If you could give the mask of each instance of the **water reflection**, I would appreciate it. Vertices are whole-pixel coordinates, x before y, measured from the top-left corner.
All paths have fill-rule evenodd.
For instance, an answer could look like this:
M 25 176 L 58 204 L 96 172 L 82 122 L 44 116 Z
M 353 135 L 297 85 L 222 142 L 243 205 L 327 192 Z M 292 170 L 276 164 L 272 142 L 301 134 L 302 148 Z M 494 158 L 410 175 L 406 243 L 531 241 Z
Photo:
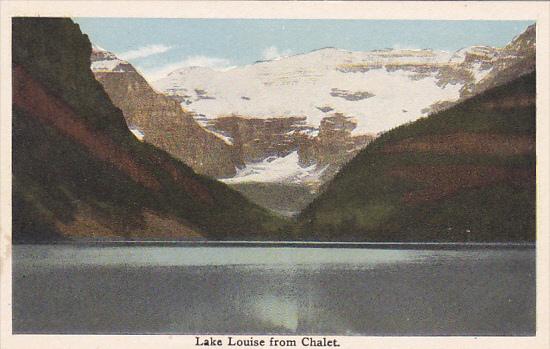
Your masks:
M 272 327 L 277 328 L 281 327 L 291 333 L 295 333 L 298 325 L 299 313 L 298 303 L 296 299 L 291 297 L 277 297 L 273 295 L 260 295 L 252 303 L 249 309 L 250 315 L 257 317 L 261 322 L 269 323 Z

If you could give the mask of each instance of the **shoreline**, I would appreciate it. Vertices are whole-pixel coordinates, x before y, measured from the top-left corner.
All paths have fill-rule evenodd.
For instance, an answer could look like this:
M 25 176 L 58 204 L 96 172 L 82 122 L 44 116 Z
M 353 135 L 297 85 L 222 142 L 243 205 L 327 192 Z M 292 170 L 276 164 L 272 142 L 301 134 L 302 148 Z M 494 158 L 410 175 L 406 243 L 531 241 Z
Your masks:
M 295 241 L 192 241 L 170 240 L 97 240 L 95 241 L 67 241 L 45 242 L 22 242 L 12 243 L 13 246 L 34 245 L 68 246 L 83 247 L 202 247 L 225 248 L 231 247 L 248 248 L 348 248 L 381 249 L 473 249 L 510 248 L 536 248 L 536 242 L 317 242 Z

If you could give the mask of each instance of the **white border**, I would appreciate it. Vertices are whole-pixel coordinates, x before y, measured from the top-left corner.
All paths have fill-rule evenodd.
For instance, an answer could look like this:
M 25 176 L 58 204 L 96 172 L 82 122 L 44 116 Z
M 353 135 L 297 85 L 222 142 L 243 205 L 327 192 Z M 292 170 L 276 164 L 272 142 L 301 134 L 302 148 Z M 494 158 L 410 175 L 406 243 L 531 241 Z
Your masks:
M 550 2 L 320 2 L 221 2 L 217 1 L 201 2 L 94 1 L 6 1 L 1 2 L 0 43 L 1 60 L 0 65 L 0 230 L 0 260 L 1 264 L 0 295 L 0 348 L 167 348 L 194 348 L 194 336 L 153 335 L 118 336 L 34 335 L 11 335 L 11 109 L 11 16 L 113 17 L 225 18 L 382 19 L 437 19 L 456 20 L 473 19 L 496 20 L 537 20 L 537 25 L 537 208 L 538 225 L 537 248 L 537 335 L 533 337 L 337 337 L 343 348 L 421 348 L 425 349 L 456 348 L 479 348 L 488 349 L 519 348 L 550 348 L 550 307 L 549 298 L 550 252 L 549 216 L 550 199 L 549 182 L 550 177 L 549 58 L 549 30 Z

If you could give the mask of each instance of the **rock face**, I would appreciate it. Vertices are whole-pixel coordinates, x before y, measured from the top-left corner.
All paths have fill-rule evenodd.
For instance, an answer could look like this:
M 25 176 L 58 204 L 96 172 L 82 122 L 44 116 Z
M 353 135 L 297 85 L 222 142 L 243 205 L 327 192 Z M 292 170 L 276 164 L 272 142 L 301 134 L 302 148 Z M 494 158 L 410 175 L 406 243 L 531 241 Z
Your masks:
M 214 177 L 221 178 L 235 176 L 236 168 L 245 165 L 234 152 L 232 147 L 223 140 L 202 127 L 195 121 L 191 113 L 184 111 L 176 101 L 154 91 L 143 77 L 127 62 L 119 59 L 113 54 L 94 46 L 91 57 L 91 66 L 96 78 L 103 86 L 113 103 L 122 110 L 129 128 L 137 137 L 164 150 L 193 168 L 196 172 Z
M 141 142 L 132 135 L 120 110 L 114 106 L 90 69 L 91 46 L 87 38 L 71 20 L 58 18 L 21 18 L 13 18 L 13 72 L 13 118 L 12 122 L 13 158 L 13 242 L 51 241 L 57 239 L 89 239 L 104 238 L 127 239 L 284 239 L 284 234 L 279 234 L 281 221 L 224 184 L 197 174 L 190 168 L 167 153 L 145 142 Z M 118 69 L 129 69 L 126 64 Z
M 460 92 L 460 98 L 455 101 L 445 101 L 434 104 L 429 110 L 431 112 L 436 112 L 447 108 L 472 96 L 474 96 L 490 88 L 504 84 L 535 70 L 536 66 L 536 27 L 533 25 L 528 27 L 525 31 L 516 37 L 507 45 L 503 48 L 498 49 L 489 47 L 482 47 L 478 46 L 458 51 L 453 58 L 463 62 L 460 65 L 461 69 L 470 69 L 478 67 L 484 69 L 479 73 L 482 78 L 474 83 L 470 82 L 464 85 Z
M 520 241 L 536 241 L 536 103 L 535 73 L 532 72 L 508 83 L 485 91 L 448 109 L 384 133 L 346 164 L 326 188 L 298 217 L 302 236 L 313 240 L 398 241 L 497 241 L 501 242 Z
M 269 157 L 283 157 L 295 150 L 298 146 L 300 139 L 307 137 L 303 132 L 307 132 L 311 129 L 304 125 L 304 118 L 297 118 L 293 117 L 287 118 L 251 119 L 247 119 L 236 116 L 229 116 L 212 120 L 212 122 L 208 124 L 209 128 L 213 129 L 225 136 L 229 140 L 244 162 L 249 163 L 257 162 Z
M 333 116 L 325 117 L 318 128 L 314 129 L 305 123 L 305 117 L 298 117 L 259 119 L 248 119 L 236 116 L 223 117 L 215 119 L 208 123 L 209 127 L 217 132 L 222 134 L 232 142 L 236 152 L 247 166 L 239 170 L 235 177 L 223 180 L 228 183 L 238 183 L 250 181 L 257 182 L 286 182 L 294 184 L 306 185 L 312 189 L 317 189 L 319 185 L 332 177 L 343 163 L 350 159 L 376 136 L 370 135 L 351 136 L 351 132 L 357 124 L 350 118 L 335 112 Z M 264 169 L 254 166 L 265 161 L 272 163 L 274 159 L 287 159 L 286 166 L 282 170 L 287 169 L 287 173 L 283 171 L 279 177 L 273 176 Z
M 499 51 L 497 56 L 493 62 L 493 68 L 484 79 L 474 86 L 472 93 L 474 95 L 490 88 L 506 83 L 515 79 L 520 76 L 530 73 L 536 69 L 536 27 L 533 25 L 526 29 L 526 31 L 514 38 L 509 44 Z
M 373 134 L 367 134 L 352 136 L 351 132 L 355 129 L 356 124 L 352 118 L 347 117 L 340 113 L 334 113 L 333 116 L 328 116 L 322 119 L 317 136 L 309 138 L 302 145 L 299 150 L 300 161 L 306 165 L 310 166 L 315 165 L 322 170 L 321 180 L 321 184 L 331 179 L 345 163 L 352 159 L 359 151 L 377 137 Z
M 179 69 L 152 84 L 194 113 L 194 117 L 200 124 L 232 143 L 246 167 L 238 170 L 235 177 L 228 179 L 228 183 L 258 181 L 261 169 L 271 169 L 261 163 L 274 157 L 286 159 L 296 151 L 298 155 L 297 164 L 289 169 L 289 176 L 274 176 L 300 184 L 324 183 L 348 160 L 380 133 L 438 111 L 446 109 L 463 100 L 487 89 L 507 82 L 535 68 L 535 27 L 531 26 L 504 48 L 480 46 L 469 47 L 453 52 L 443 52 L 431 50 L 383 50 L 368 52 L 353 52 L 332 48 L 326 48 L 302 54 L 221 71 L 198 67 Z M 308 174 L 296 177 L 296 173 L 301 171 Z M 275 179 L 266 173 L 265 178 Z

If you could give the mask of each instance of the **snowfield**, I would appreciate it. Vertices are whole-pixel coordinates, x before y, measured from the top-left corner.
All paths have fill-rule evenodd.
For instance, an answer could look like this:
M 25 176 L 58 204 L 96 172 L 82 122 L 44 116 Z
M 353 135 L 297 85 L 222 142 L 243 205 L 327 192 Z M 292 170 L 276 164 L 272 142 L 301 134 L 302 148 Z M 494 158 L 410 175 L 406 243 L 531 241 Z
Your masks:
M 208 120 L 223 116 L 236 115 L 248 118 L 261 118 L 305 116 L 309 126 L 318 127 L 322 119 L 334 113 L 341 113 L 357 121 L 357 127 L 352 131 L 353 135 L 381 132 L 426 115 L 430 106 L 437 102 L 458 100 L 464 82 L 459 79 L 442 81 L 441 69 L 469 69 L 467 76 L 475 83 L 491 72 L 479 62 L 467 65 L 464 61 L 467 53 L 473 51 L 484 60 L 490 60 L 493 48 L 473 48 L 454 53 L 425 50 L 388 50 L 368 52 L 354 52 L 331 48 L 327 48 L 308 53 L 270 61 L 261 62 L 224 71 L 216 71 L 209 68 L 197 67 L 184 68 L 171 73 L 166 77 L 153 83 L 156 88 L 169 94 L 185 97 L 184 107 L 201 115 L 201 121 L 204 125 Z
M 299 163 L 299 158 L 297 150 L 284 157 L 270 157 L 265 159 L 261 162 L 251 163 L 247 164 L 245 168 L 237 170 L 237 174 L 234 177 L 220 180 L 226 183 L 231 184 L 250 182 L 273 183 L 275 182 L 294 183 L 316 183 L 327 167 L 318 170 L 316 164 L 306 167 L 302 167 Z

